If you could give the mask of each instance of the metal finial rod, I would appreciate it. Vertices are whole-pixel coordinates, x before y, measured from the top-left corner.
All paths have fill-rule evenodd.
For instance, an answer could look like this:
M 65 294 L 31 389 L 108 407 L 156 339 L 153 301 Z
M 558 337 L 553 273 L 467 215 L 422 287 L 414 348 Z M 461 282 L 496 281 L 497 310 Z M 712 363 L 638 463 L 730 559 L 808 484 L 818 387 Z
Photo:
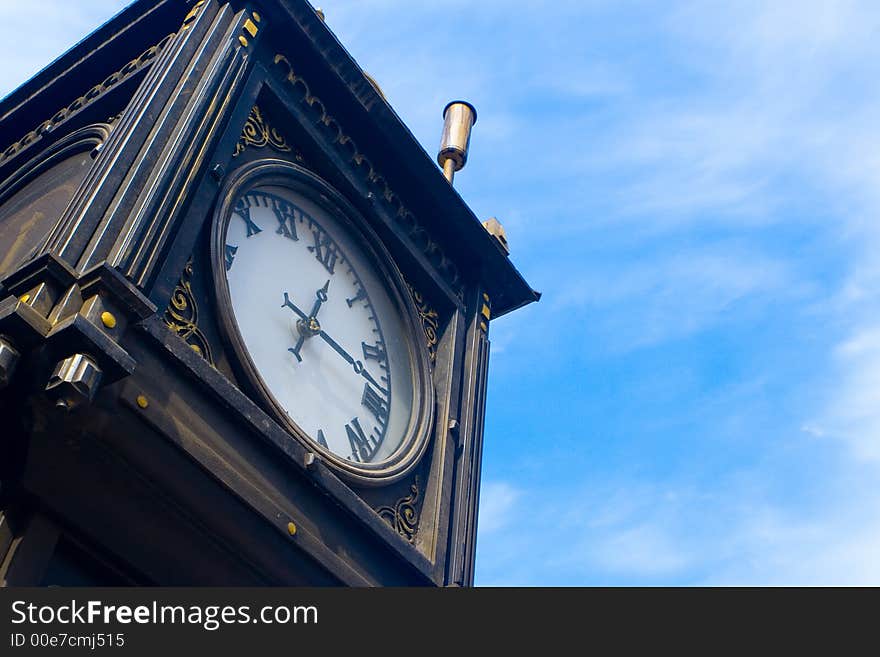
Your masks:
M 455 161 L 451 158 L 445 160 L 443 164 L 443 171 L 444 175 L 450 184 L 453 183 L 454 175 L 456 170 L 455 165 Z
M 471 104 L 464 101 L 453 101 L 446 106 L 443 113 L 444 119 L 444 127 L 441 139 L 440 149 L 437 158 L 438 162 L 443 169 L 444 175 L 451 184 L 455 173 L 463 168 L 467 160 L 471 130 L 476 121 L 477 116 L 475 108 Z

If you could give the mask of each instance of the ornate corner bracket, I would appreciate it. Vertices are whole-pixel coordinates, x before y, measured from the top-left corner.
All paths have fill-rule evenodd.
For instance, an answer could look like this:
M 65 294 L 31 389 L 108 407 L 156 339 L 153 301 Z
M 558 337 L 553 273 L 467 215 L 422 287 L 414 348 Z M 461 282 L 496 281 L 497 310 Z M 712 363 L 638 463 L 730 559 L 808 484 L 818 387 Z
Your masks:
M 191 348 L 195 352 L 214 367 L 215 363 L 210 345 L 206 337 L 199 327 L 199 314 L 197 301 L 192 289 L 191 282 L 193 271 L 192 260 L 188 260 L 180 279 L 173 292 L 169 304 L 164 313 L 164 322 L 169 329 L 183 339 Z
M 293 149 L 282 134 L 268 123 L 259 107 L 255 104 L 250 111 L 241 136 L 234 150 L 233 157 L 238 157 L 247 147 L 260 148 L 269 147 L 281 153 L 293 152 Z M 302 160 L 300 153 L 295 153 L 297 159 Z
M 421 293 L 411 286 L 408 286 L 422 325 L 425 339 L 431 365 L 434 366 L 436 359 L 436 350 L 438 342 L 439 318 L 438 312 L 428 305 Z
M 376 511 L 394 530 L 412 544 L 418 528 L 419 520 L 417 505 L 420 496 L 418 488 L 419 481 L 417 476 L 414 482 L 410 487 L 410 494 L 396 501 L 394 506 L 380 506 Z

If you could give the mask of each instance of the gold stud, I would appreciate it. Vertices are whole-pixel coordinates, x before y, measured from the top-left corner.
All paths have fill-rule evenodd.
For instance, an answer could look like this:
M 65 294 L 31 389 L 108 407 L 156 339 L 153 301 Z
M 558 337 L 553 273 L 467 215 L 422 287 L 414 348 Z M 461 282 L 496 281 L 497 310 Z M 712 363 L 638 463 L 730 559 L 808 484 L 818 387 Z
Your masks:
M 252 15 L 253 19 L 258 23 L 261 22 L 261 17 L 259 13 L 253 10 Z
M 248 47 L 248 40 L 242 35 L 243 36 L 239 36 L 239 40 L 240 44 L 244 47 Z
M 111 329 L 115 328 L 117 322 L 115 316 L 111 313 L 106 311 L 101 314 L 101 320 L 105 327 Z
M 29 301 L 30 297 L 30 295 L 29 294 L 25 294 L 20 297 L 20 301 L 24 303 L 26 303 Z
M 288 523 L 287 527 L 288 533 L 292 536 L 296 534 L 297 530 L 296 524 L 292 521 Z
M 201 356 L 202 355 L 202 351 L 200 347 L 199 346 L 194 344 L 195 345 L 190 345 L 191 349 L 199 355 Z
M 136 399 L 136 403 L 141 409 L 145 409 L 148 407 L 149 403 L 148 399 L 143 395 L 139 395 Z

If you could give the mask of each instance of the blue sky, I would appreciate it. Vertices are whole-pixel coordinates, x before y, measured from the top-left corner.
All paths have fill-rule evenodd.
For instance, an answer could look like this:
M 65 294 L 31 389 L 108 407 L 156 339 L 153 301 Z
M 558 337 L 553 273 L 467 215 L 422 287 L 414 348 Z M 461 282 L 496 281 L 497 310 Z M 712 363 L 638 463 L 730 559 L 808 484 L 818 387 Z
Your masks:
M 436 152 L 444 103 L 459 96 L 473 102 L 479 111 L 468 167 L 457 175 L 456 186 L 480 218 L 496 216 L 505 224 L 515 264 L 544 296 L 543 301 L 494 322 L 476 583 L 480 585 L 880 584 L 880 169 L 880 8 L 876 3 L 849 1 L 628 2 L 600 0 L 429 2 L 327 0 L 327 23 L 363 67 L 377 79 L 395 109 L 430 153 Z M 28 35 L 1 43 L 0 93 L 8 92 L 125 4 L 121 2 L 45 0 L 38 6 L 0 0 L 0 18 L 10 34 Z

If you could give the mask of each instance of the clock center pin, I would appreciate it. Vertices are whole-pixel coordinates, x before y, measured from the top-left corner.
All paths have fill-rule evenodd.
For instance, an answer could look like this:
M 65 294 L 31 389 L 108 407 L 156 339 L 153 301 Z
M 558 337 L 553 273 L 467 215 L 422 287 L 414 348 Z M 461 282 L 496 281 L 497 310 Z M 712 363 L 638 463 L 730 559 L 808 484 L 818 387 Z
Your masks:
M 321 332 L 321 325 L 315 316 L 305 319 L 301 319 L 296 322 L 296 327 L 300 336 L 307 338 L 317 335 Z

